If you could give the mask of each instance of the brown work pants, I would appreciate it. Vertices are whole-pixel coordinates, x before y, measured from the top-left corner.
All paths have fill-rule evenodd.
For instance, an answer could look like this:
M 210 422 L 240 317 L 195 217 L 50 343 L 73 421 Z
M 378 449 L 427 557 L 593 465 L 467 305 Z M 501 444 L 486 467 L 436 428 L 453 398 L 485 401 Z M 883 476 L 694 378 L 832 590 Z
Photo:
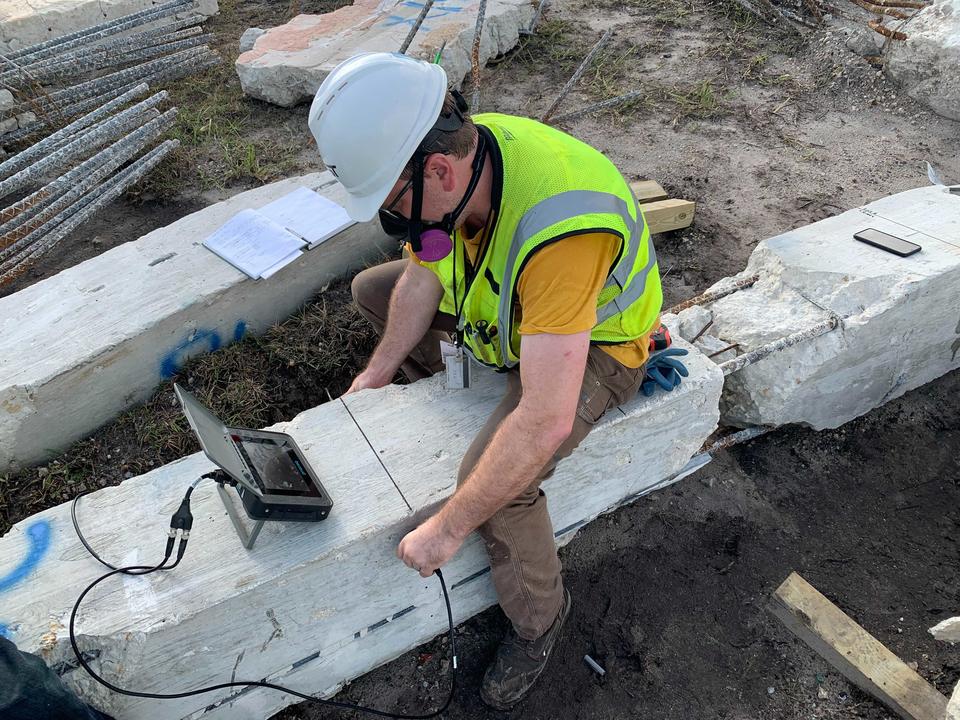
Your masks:
M 643 368 L 627 368 L 597 347 L 591 345 L 573 431 L 531 484 L 478 529 L 485 542 L 491 565 L 492 577 L 501 607 L 520 637 L 529 640 L 538 638 L 551 626 L 561 607 L 563 596 L 561 569 L 545 495 L 540 488 L 541 481 L 550 476 L 558 462 L 572 452 L 606 411 L 623 403 L 636 395 L 643 378 Z M 408 261 L 398 260 L 364 270 L 353 280 L 352 293 L 360 311 L 382 335 L 386 322 L 390 294 Z M 458 475 L 458 485 L 469 476 L 502 420 L 518 406 L 522 393 L 520 372 L 515 368 L 506 374 L 508 383 L 505 396 L 476 436 L 462 459 Z M 401 367 L 412 382 L 444 369 L 438 342 L 455 330 L 455 319 L 450 315 L 438 312 L 428 332 Z

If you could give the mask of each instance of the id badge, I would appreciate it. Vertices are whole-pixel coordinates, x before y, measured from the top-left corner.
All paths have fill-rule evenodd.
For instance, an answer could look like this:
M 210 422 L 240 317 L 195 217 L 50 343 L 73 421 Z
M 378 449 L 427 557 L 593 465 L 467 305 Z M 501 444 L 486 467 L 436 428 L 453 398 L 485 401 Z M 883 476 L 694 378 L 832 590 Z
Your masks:
M 441 353 L 444 361 L 446 372 L 446 383 L 448 389 L 466 389 L 470 387 L 470 364 L 465 356 L 463 348 L 441 341 Z

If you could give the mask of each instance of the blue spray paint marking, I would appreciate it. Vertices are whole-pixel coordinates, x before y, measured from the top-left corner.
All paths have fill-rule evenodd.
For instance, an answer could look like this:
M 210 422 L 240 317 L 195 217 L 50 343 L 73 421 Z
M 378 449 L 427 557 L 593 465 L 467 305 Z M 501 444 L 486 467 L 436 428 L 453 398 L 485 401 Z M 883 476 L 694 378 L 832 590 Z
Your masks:
M 420 28 L 424 31 L 430 31 L 427 20 L 437 19 L 449 15 L 461 12 L 465 6 L 446 5 L 444 0 L 438 0 L 430 10 L 424 23 Z M 398 15 L 390 15 L 383 22 L 383 27 L 393 27 L 399 25 L 408 25 L 412 27 L 416 23 L 417 16 L 409 17 L 405 17 Z M 399 4 L 401 5 L 422 10 L 424 3 L 413 0 L 404 0 Z
M 41 520 L 32 524 L 27 530 L 27 535 L 30 547 L 26 557 L 11 571 L 0 579 L 0 593 L 8 590 L 23 580 L 34 570 L 49 548 L 51 535 L 50 523 L 46 520 Z
M 160 377 L 164 380 L 172 378 L 180 369 L 188 351 L 192 354 L 199 352 L 202 346 L 206 346 L 207 351 L 212 352 L 218 350 L 222 344 L 221 336 L 216 330 L 206 329 L 197 329 L 186 339 L 161 358 L 160 367 Z M 233 335 L 233 342 L 241 340 L 246 332 L 246 323 L 242 319 L 236 323 Z
M 29 545 L 26 557 L 12 570 L 0 579 L 0 593 L 9 590 L 29 576 L 46 554 L 50 546 L 51 538 L 51 523 L 46 520 L 41 520 L 32 524 L 27 530 L 27 537 Z M 5 623 L 0 622 L 0 636 L 8 639 L 12 639 L 12 629 Z

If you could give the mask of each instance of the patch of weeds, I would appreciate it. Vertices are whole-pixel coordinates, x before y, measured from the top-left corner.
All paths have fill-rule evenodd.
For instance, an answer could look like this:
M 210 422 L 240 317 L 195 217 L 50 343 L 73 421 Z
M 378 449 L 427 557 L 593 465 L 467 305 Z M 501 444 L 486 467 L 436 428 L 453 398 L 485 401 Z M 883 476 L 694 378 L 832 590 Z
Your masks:
M 766 65 L 769 59 L 768 55 L 765 53 L 759 53 L 750 58 L 742 75 L 743 79 L 757 79 L 761 76 L 761 72 Z
M 716 118 L 725 113 L 727 109 L 719 92 L 713 81 L 708 79 L 690 87 L 659 88 L 658 94 L 662 102 L 673 107 L 673 125 L 683 120 L 696 119 L 700 120 Z
M 552 77 L 569 76 L 584 58 L 590 46 L 577 31 L 577 27 L 571 22 L 556 18 L 548 18 L 541 22 L 533 35 L 525 36 L 515 50 L 501 63 L 502 67 L 527 67 L 533 72 L 548 74 Z

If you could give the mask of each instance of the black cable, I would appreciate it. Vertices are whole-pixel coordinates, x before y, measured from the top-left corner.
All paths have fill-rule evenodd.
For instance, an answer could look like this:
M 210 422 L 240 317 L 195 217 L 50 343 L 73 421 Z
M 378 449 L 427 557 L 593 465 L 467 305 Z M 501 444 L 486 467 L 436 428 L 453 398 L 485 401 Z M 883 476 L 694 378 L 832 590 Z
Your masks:
M 82 601 L 91 590 L 105 580 L 117 574 L 144 575 L 160 570 L 171 570 L 179 564 L 185 552 L 192 518 L 189 509 L 190 496 L 199 479 L 187 491 L 180 507 L 173 517 L 163 561 L 155 566 L 132 566 L 116 568 L 100 558 L 89 545 L 80 532 L 75 513 L 76 497 L 71 508 L 75 529 L 82 543 L 92 556 L 111 570 L 88 585 L 76 600 L 70 615 L 69 630 L 70 643 L 80 666 L 95 680 L 112 691 L 123 695 L 153 699 L 178 699 L 234 687 L 261 687 L 287 693 L 304 700 L 324 705 L 400 720 L 428 720 L 444 713 L 453 700 L 456 688 L 457 661 L 452 611 L 448 592 L 441 570 L 437 569 L 435 573 L 440 581 L 448 617 L 451 664 L 450 668 L 451 682 L 450 692 L 443 706 L 432 713 L 420 715 L 395 714 L 359 705 L 318 698 L 278 685 L 262 681 L 236 681 L 209 686 L 179 693 L 146 693 L 123 689 L 102 678 L 93 670 L 85 659 L 77 643 L 75 632 L 75 619 Z M 165 565 L 171 556 L 174 540 L 175 524 L 182 533 L 175 562 L 170 566 Z

